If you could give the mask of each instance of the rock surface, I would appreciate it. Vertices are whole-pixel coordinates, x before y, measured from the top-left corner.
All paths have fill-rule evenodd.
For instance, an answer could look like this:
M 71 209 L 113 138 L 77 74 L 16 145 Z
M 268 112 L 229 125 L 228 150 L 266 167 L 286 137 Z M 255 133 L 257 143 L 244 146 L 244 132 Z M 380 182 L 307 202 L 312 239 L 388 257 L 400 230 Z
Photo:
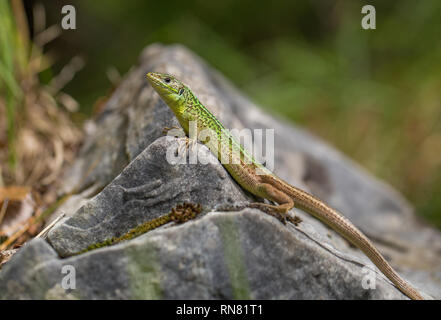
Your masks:
M 441 233 L 417 221 L 407 202 L 391 188 L 368 174 L 351 161 L 302 129 L 293 127 L 264 113 L 242 95 L 219 74 L 182 46 L 163 46 L 158 44 L 147 47 L 141 55 L 139 66 L 133 68 L 109 100 L 102 114 L 91 125 L 92 129 L 75 164 L 67 173 L 63 192 L 76 192 L 59 211 L 64 211 L 68 216 L 51 231 L 46 240 L 36 239 L 24 246 L 0 271 L 0 298 L 52 299 L 188 298 L 333 299 L 401 299 L 405 297 L 386 280 L 365 256 L 324 225 L 299 210 L 294 212 L 304 220 L 299 226 L 285 225 L 257 210 L 246 209 L 238 212 L 208 212 L 222 210 L 223 205 L 239 205 L 254 199 L 242 191 L 222 167 L 204 147 L 199 148 L 200 157 L 210 164 L 169 164 L 166 159 L 168 150 L 175 149 L 182 139 L 163 137 L 162 128 L 179 125 L 173 114 L 145 81 L 145 73 L 152 71 L 172 73 L 189 85 L 203 103 L 229 128 L 275 128 L 275 173 L 289 182 L 318 196 L 343 213 L 366 233 L 401 274 L 429 297 L 441 298 Z M 78 255 L 73 255 L 93 244 L 125 233 L 131 228 L 168 212 L 171 208 L 184 201 L 202 204 L 207 214 L 181 225 L 170 224 L 131 240 Z M 76 273 L 76 289 L 63 290 L 63 266 L 74 266 Z M 362 286 L 370 269 L 375 275 L 376 290 L 365 290 Z
M 280 222 L 256 210 L 246 209 L 241 212 L 212 212 L 198 220 L 186 223 L 181 226 L 155 230 L 130 241 L 66 259 L 59 259 L 56 252 L 43 240 L 33 241 L 10 262 L 2 273 L 10 275 L 10 279 L 3 278 L 0 285 L 0 298 L 44 299 L 55 298 L 86 299 L 230 299 L 234 298 L 241 299 L 346 299 L 382 298 L 399 299 L 403 296 L 382 278 L 376 281 L 377 290 L 364 290 L 360 284 L 361 264 L 344 261 L 300 232 L 294 231 L 292 227 L 281 227 Z M 63 266 L 73 266 L 76 270 L 76 289 L 64 291 L 60 285 L 64 276 L 61 272 Z
M 162 137 L 154 141 L 123 170 L 121 174 L 110 183 L 97 195 L 80 208 L 72 217 L 49 233 L 48 240 L 62 257 L 70 256 L 85 249 L 91 245 L 102 242 L 113 237 L 120 237 L 136 226 L 160 216 L 170 211 L 175 204 L 187 202 L 201 204 L 207 211 L 215 205 L 222 206 L 228 206 L 248 203 L 248 199 L 242 190 L 227 173 L 222 166 L 206 147 L 201 146 L 198 156 L 199 162 L 193 165 L 185 164 L 171 164 L 166 160 L 167 150 L 178 151 L 180 145 L 184 145 L 186 140 L 180 140 L 170 137 Z M 181 157 L 175 160 L 187 162 L 186 158 Z

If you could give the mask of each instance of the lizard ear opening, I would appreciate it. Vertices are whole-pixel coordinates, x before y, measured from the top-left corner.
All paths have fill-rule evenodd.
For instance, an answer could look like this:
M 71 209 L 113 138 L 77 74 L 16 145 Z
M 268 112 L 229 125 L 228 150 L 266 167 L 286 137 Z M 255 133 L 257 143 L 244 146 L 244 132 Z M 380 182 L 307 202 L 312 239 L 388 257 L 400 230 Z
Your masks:
M 181 88 L 178 93 L 180 95 L 182 95 L 184 93 L 184 89 L 182 88 Z

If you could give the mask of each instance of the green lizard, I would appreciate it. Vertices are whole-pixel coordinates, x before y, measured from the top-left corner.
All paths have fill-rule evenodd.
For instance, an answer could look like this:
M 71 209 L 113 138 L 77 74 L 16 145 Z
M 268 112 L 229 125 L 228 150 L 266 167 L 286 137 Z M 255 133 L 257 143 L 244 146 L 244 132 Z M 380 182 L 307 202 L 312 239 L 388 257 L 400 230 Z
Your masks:
M 289 210 L 295 206 L 311 214 L 332 228 L 364 252 L 370 259 L 392 282 L 396 287 L 409 297 L 413 299 L 423 299 L 419 292 L 404 280 L 390 265 L 366 236 L 347 219 L 322 201 L 308 193 L 287 183 L 267 169 L 253 158 L 228 132 L 216 117 L 201 103 L 190 89 L 180 81 L 171 75 L 151 72 L 147 74 L 147 78 L 155 90 L 171 109 L 174 113 L 187 135 L 189 134 L 189 125 L 190 121 L 196 122 L 198 132 L 207 129 L 212 130 L 215 134 L 215 139 L 209 139 L 201 142 L 208 146 L 210 150 L 218 150 L 215 156 L 219 159 L 230 159 L 225 163 L 221 163 L 239 185 L 256 196 L 267 199 L 279 205 L 274 205 L 262 203 L 251 203 L 249 207 L 257 208 L 272 215 L 284 218 Z

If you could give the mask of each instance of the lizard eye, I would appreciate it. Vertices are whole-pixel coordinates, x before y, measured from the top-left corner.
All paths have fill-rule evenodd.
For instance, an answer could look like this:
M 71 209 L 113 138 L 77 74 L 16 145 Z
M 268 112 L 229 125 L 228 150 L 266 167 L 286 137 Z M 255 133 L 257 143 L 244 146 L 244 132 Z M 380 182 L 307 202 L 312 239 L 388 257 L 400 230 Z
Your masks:
M 178 93 L 180 95 L 182 95 L 184 93 L 184 89 L 182 88 L 181 88 Z
M 171 81 L 172 80 L 168 77 L 167 76 L 164 80 L 165 83 L 170 83 Z

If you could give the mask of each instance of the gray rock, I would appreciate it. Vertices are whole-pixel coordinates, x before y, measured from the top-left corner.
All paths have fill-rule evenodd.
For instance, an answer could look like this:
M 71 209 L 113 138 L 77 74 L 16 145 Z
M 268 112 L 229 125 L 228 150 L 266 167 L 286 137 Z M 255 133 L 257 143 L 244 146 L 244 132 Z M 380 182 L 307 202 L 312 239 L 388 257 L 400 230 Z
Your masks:
M 405 297 L 379 274 L 376 279 L 376 290 L 365 290 L 362 286 L 362 263 L 344 261 L 332 251 L 325 248 L 291 226 L 285 227 L 278 221 L 256 210 L 246 209 L 240 212 L 213 212 L 195 221 L 150 232 L 130 241 L 61 260 L 44 240 L 39 239 L 32 241 L 21 250 L 14 260 L 8 263 L 0 274 L 0 299 L 183 299 L 396 299 L 401 299 Z M 75 289 L 63 290 L 62 282 L 67 273 L 62 273 L 63 266 L 72 266 L 76 274 Z
M 176 204 L 187 202 L 201 204 L 207 212 L 216 205 L 232 206 L 246 203 L 250 201 L 241 189 L 227 173 L 222 166 L 205 146 L 199 145 L 193 149 L 197 154 L 199 160 L 197 164 L 188 164 L 190 160 L 184 153 L 175 158 L 175 151 L 179 152 L 179 146 L 185 146 L 185 140 L 171 137 L 161 137 L 151 144 L 140 154 L 108 185 L 97 195 L 80 208 L 72 217 L 50 231 L 47 238 L 61 257 L 70 256 L 81 251 L 94 244 L 102 242 L 113 237 L 120 237 L 136 226 L 168 213 Z M 176 160 L 177 164 L 167 162 L 167 152 Z M 182 162 L 187 164 L 178 164 Z
M 41 240 L 31 241 L 0 270 L 0 298 L 77 298 L 84 299 L 107 298 L 168 298 L 357 299 L 404 298 L 362 253 L 320 222 L 299 210 L 291 211 L 304 220 L 299 226 L 283 225 L 275 219 L 255 210 L 223 213 L 213 212 L 179 226 L 170 224 L 129 241 L 76 256 L 71 256 L 90 245 L 124 233 L 137 225 L 166 213 L 177 204 L 186 201 L 202 203 L 206 211 L 219 211 L 225 203 L 237 205 L 254 199 L 244 193 L 216 161 L 207 165 L 170 165 L 166 160 L 167 151 L 178 143 L 179 139 L 163 137 L 162 129 L 178 124 L 172 113 L 144 79 L 148 71 L 172 73 L 188 84 L 202 102 L 229 128 L 270 128 L 275 130 L 275 173 L 289 182 L 318 196 L 343 213 L 370 237 L 394 267 L 418 288 L 436 298 L 441 298 L 441 236 L 439 231 L 425 225 L 416 219 L 409 204 L 396 191 L 367 173 L 356 164 L 312 135 L 264 113 L 240 93 L 224 78 L 185 48 L 179 45 L 167 46 L 157 44 L 147 47 L 141 55 L 139 66 L 133 68 L 109 100 L 103 112 L 96 121 L 90 124 L 91 131 L 75 163 L 66 174 L 63 192 L 76 191 L 61 209 L 70 217 L 60 222 L 48 235 L 48 242 Z M 77 289 L 65 291 L 61 285 L 63 275 L 60 270 L 66 264 L 73 265 L 77 271 Z M 369 270 L 376 275 L 376 290 L 366 290 L 361 286 Z M 201 147 L 202 158 L 207 160 L 215 158 Z

